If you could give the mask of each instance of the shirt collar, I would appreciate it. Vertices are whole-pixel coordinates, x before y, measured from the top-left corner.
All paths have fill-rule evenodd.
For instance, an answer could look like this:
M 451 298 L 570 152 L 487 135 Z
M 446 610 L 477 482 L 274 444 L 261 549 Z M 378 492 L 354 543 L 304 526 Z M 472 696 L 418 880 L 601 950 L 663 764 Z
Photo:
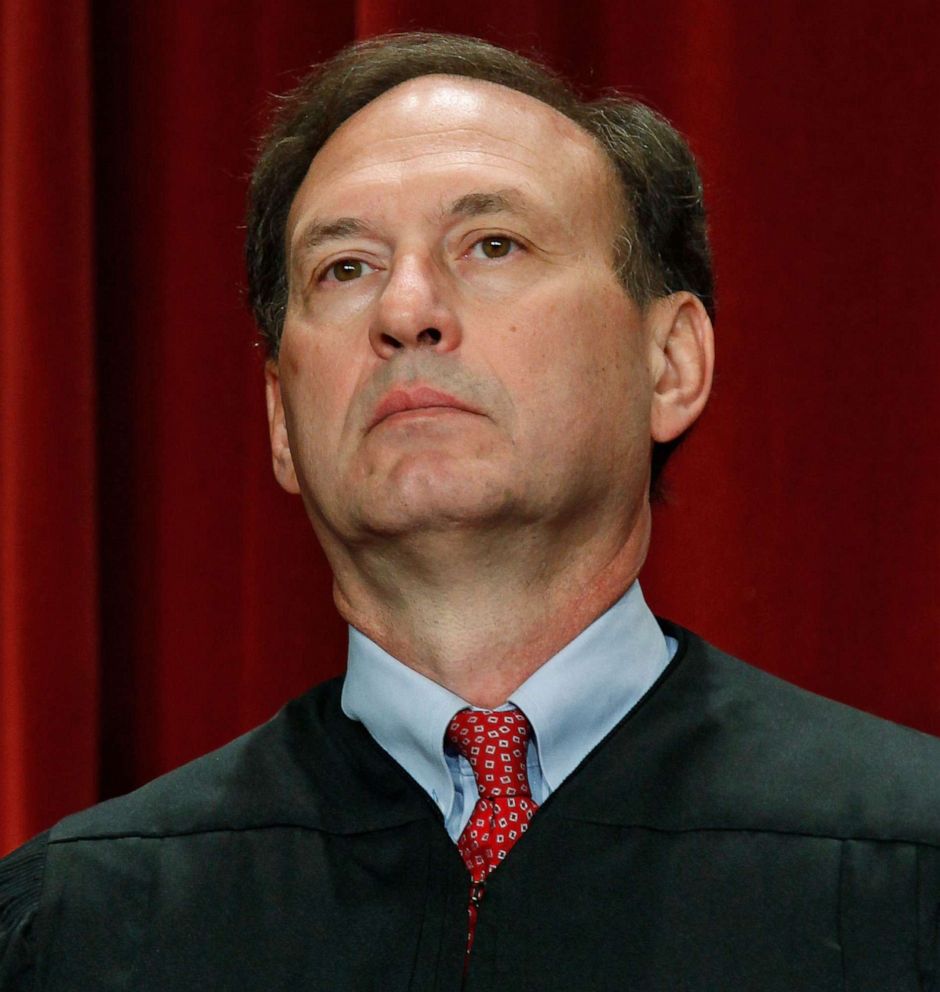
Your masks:
M 645 601 L 636 581 L 616 603 L 534 673 L 509 697 L 526 715 L 532 724 L 542 774 L 550 791 L 556 789 L 654 683 L 669 662 L 672 651 Z M 373 738 L 415 779 L 447 815 L 453 802 L 454 786 L 443 752 L 444 735 L 453 713 L 471 705 L 460 697 L 398 661 L 355 628 L 350 628 L 347 672 L 342 693 L 342 709 L 349 718 L 362 722 Z
M 554 791 L 639 701 L 667 666 L 673 651 L 645 601 L 637 581 L 632 584 L 623 597 L 534 673 L 511 696 L 509 700 L 526 714 L 533 728 L 542 773 L 549 791 Z
M 443 752 L 444 735 L 451 719 L 456 712 L 470 705 L 462 698 L 400 662 L 355 628 L 350 627 L 347 667 L 341 698 L 342 711 L 351 719 L 362 722 L 375 741 L 400 764 L 446 813 L 453 801 L 453 784 Z

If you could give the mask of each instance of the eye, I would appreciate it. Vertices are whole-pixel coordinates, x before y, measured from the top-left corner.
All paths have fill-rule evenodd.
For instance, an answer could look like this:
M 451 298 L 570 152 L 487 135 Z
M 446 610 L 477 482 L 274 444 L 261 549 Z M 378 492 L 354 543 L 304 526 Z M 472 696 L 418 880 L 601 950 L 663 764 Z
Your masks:
M 488 259 L 499 259 L 507 256 L 520 247 L 519 243 L 513 239 L 505 236 L 488 236 L 475 243 L 471 249 L 471 255 L 478 257 L 482 256 Z
M 348 258 L 335 261 L 326 269 L 321 277 L 321 281 L 330 282 L 346 282 L 355 280 L 375 270 L 371 265 L 359 259 Z

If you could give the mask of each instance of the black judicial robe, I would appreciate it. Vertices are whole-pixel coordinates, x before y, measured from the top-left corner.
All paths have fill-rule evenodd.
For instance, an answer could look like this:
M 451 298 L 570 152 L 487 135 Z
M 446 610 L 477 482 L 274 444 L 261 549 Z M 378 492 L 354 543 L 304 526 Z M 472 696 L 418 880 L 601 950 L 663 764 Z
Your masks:
M 666 628 L 681 641 L 676 659 L 642 701 L 539 810 L 528 831 L 489 881 L 465 986 L 468 990 L 691 992 L 832 990 L 888 992 L 937 989 L 940 897 L 940 742 L 806 693 L 718 652 L 684 630 Z M 340 680 L 317 687 L 247 736 L 126 796 L 68 818 L 0 863 L 0 990 L 57 992 L 82 990 L 306 992 L 460 990 L 463 978 L 468 877 L 436 807 L 401 768 L 340 710 Z

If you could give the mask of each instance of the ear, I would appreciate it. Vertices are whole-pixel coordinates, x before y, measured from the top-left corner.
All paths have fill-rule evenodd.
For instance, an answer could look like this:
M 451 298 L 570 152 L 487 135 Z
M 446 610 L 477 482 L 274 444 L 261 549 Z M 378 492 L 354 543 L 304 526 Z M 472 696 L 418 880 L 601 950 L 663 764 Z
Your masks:
M 668 442 L 678 437 L 692 425 L 704 408 L 711 390 L 714 365 L 714 339 L 712 323 L 701 301 L 690 292 L 679 292 L 652 303 L 649 310 L 651 355 L 650 366 L 653 373 L 653 392 L 651 410 L 651 436 L 655 442 Z
M 287 492 L 297 495 L 300 491 L 290 449 L 280 385 L 279 369 L 275 360 L 267 360 L 265 367 L 265 378 L 266 400 L 273 468 L 276 479 Z

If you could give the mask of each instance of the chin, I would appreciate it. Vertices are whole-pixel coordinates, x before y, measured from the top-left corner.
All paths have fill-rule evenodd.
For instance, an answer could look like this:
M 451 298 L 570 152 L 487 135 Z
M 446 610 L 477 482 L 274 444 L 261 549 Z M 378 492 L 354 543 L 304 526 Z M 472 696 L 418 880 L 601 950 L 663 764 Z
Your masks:
M 471 477 L 424 477 L 406 479 L 406 484 L 381 492 L 372 493 L 358 503 L 357 514 L 365 530 L 382 535 L 402 535 L 419 532 L 429 534 L 454 531 L 465 528 L 477 529 L 504 519 L 510 513 L 513 502 L 512 494 L 506 486 L 490 482 L 479 475 Z

